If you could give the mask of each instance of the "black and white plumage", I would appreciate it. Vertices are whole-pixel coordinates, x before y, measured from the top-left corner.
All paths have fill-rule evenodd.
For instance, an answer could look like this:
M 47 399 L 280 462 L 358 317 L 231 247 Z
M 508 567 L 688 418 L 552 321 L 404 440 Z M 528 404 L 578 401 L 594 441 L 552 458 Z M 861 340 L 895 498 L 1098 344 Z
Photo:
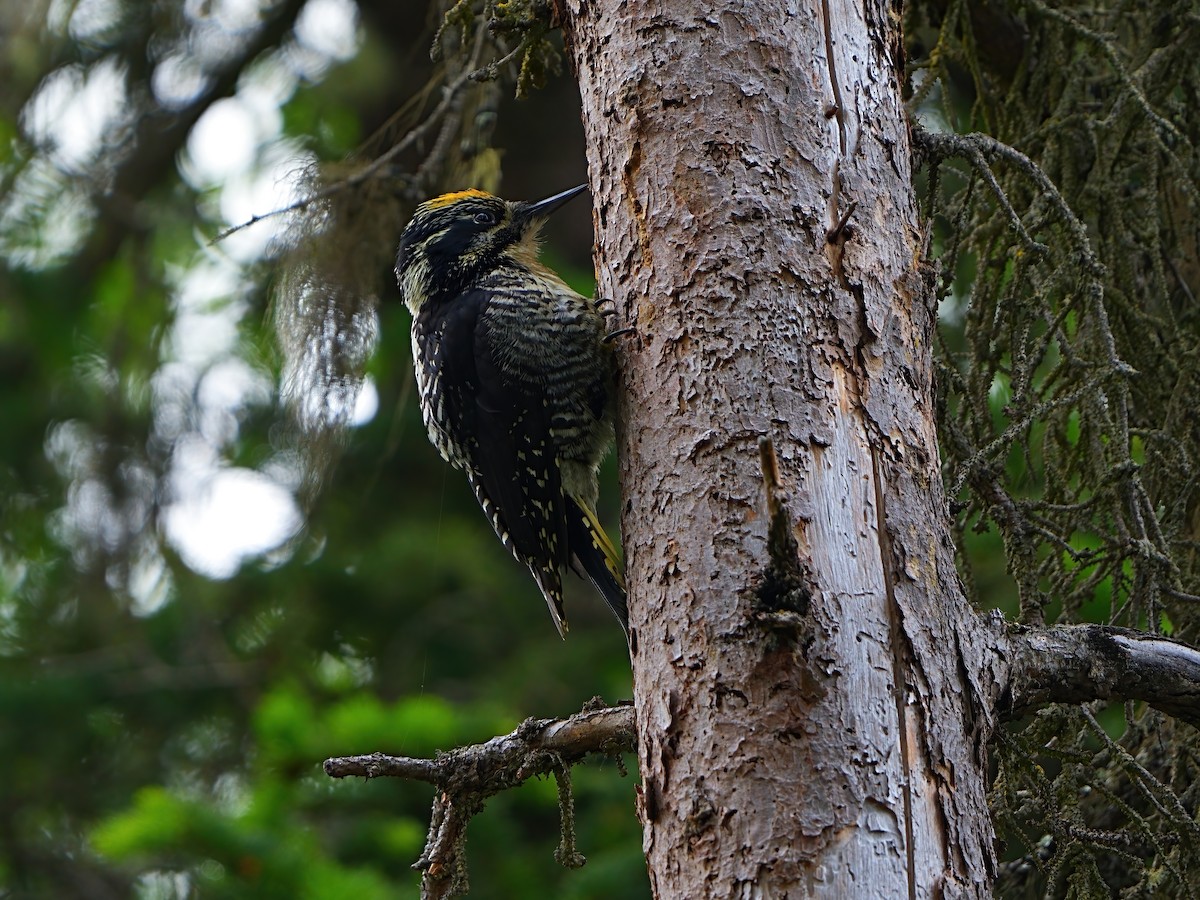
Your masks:
M 419 206 L 403 233 L 395 269 L 401 293 L 412 314 L 413 357 L 423 418 L 431 441 L 445 460 L 464 471 L 479 503 L 506 548 L 532 571 L 561 636 L 568 630 L 562 603 L 562 570 L 568 565 L 591 581 L 627 630 L 626 596 L 617 552 L 596 519 L 597 471 L 613 437 L 613 361 L 604 321 L 592 301 L 577 294 L 538 260 L 537 231 L 548 214 L 585 188 L 579 187 L 537 203 L 509 202 L 481 191 L 465 191 L 437 197 Z

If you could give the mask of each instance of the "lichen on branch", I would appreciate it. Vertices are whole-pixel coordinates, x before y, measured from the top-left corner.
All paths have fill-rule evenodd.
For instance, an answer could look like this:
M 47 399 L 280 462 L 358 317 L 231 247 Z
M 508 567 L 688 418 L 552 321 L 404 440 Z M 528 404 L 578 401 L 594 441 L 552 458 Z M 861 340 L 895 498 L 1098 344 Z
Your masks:
M 633 706 L 606 707 L 597 697 L 579 713 L 564 719 L 527 719 L 514 731 L 482 743 L 440 753 L 433 759 L 398 757 L 381 753 L 326 759 L 323 770 L 331 777 L 395 777 L 426 782 L 437 787 L 425 848 L 413 867 L 423 871 L 422 898 L 437 898 L 464 895 L 468 888 L 464 851 L 466 825 L 481 810 L 488 798 L 538 776 L 553 775 L 558 785 L 561 841 L 555 852 L 556 861 L 572 869 L 586 862 L 576 847 L 570 768 L 593 754 L 617 759 L 621 774 L 620 754 L 634 750 L 635 740 Z

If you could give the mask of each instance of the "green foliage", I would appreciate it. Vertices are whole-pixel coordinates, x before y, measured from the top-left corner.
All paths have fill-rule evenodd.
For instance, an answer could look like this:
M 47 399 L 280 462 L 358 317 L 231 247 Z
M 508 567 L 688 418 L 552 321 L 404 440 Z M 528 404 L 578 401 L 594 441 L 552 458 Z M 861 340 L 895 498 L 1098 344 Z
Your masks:
M 287 814 L 286 801 L 293 800 L 267 782 L 258 784 L 252 796 L 244 799 L 245 813 L 216 811 L 211 805 L 180 798 L 159 787 L 144 788 L 135 795 L 132 807 L 101 824 L 92 835 L 96 850 L 117 861 L 164 857 L 201 860 L 194 868 L 198 890 L 205 896 L 233 898 L 386 898 L 394 896 L 394 886 L 385 876 L 364 866 L 346 867 L 328 861 L 313 833 L 297 827 Z M 407 821 L 411 846 L 394 848 L 413 852 L 420 845 L 419 825 Z

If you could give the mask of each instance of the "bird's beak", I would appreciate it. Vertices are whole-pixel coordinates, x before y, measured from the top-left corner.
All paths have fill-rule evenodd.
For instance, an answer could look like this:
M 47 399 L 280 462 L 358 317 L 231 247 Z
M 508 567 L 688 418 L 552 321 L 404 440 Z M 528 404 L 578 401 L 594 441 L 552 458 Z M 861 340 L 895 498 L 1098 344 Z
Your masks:
M 527 222 L 535 220 L 544 219 L 570 200 L 588 189 L 588 184 L 583 184 L 536 202 L 521 204 L 518 214 Z

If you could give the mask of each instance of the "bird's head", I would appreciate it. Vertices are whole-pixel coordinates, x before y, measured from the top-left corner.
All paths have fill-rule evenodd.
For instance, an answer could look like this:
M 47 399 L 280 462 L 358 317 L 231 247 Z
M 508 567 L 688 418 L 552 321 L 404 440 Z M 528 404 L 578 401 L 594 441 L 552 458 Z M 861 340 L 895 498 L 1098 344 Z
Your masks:
M 402 296 L 414 315 L 428 299 L 452 297 L 478 279 L 501 265 L 516 264 L 529 267 L 537 264 L 537 232 L 547 217 L 566 202 L 586 190 L 587 185 L 581 185 L 537 202 L 507 201 L 480 190 L 469 190 L 441 195 L 420 205 L 405 228 L 400 242 L 395 270 Z

